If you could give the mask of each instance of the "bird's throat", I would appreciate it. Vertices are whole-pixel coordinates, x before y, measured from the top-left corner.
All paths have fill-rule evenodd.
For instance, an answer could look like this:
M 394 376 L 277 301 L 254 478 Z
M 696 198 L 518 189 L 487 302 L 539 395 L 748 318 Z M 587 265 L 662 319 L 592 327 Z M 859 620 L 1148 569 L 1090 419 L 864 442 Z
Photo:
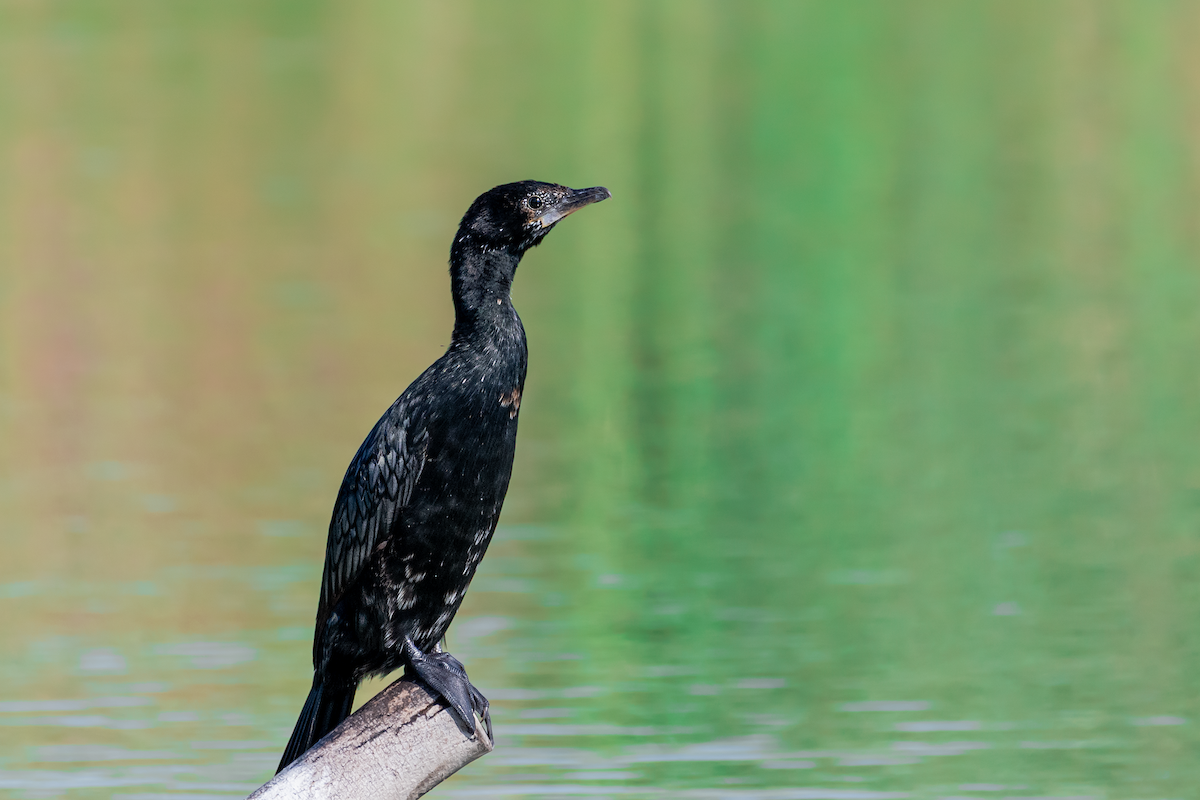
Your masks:
M 521 257 L 505 249 L 492 249 L 462 233 L 452 247 L 450 268 L 455 316 L 455 338 L 475 338 L 490 332 L 521 325 L 511 304 L 510 292 L 513 278 Z
M 491 249 L 464 236 L 460 236 L 452 250 L 450 269 L 452 284 L 452 293 L 456 311 L 470 311 L 491 310 L 486 307 L 507 303 L 513 279 L 521 256 L 502 249 Z

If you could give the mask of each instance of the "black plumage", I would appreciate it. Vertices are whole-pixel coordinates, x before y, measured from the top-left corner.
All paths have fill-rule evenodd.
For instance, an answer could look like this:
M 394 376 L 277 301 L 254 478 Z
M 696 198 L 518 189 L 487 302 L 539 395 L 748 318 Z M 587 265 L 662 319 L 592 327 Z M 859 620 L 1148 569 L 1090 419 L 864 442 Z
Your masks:
M 463 732 L 474 736 L 476 712 L 491 731 L 487 700 L 469 682 L 461 664 L 439 646 L 494 532 L 511 475 L 527 358 L 525 332 L 509 296 L 512 278 L 524 252 L 538 243 L 559 220 L 576 210 L 611 196 L 604 187 L 576 190 L 553 184 L 527 181 L 499 186 L 477 198 L 462 220 L 451 249 L 450 268 L 455 321 L 450 347 L 388 409 L 360 446 L 345 475 L 332 513 L 314 639 L 314 682 L 280 765 L 280 771 L 349 715 L 357 685 L 364 677 L 388 673 L 403 666 L 443 696 Z

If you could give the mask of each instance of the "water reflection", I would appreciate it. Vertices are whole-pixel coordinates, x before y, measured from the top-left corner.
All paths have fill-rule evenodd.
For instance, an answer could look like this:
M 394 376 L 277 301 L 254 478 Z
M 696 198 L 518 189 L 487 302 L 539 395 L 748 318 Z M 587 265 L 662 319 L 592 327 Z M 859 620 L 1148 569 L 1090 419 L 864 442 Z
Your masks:
M 441 788 L 442 797 L 903 798 L 1014 797 L 1176 798 L 1194 794 L 1200 583 L 1196 386 L 1195 153 L 1188 4 L 846 3 L 248 4 L 216 0 L 202 4 L 0 7 L 0 95 L 0 573 L 0 792 L 12 797 L 238 798 L 269 776 L 308 686 L 309 640 L 329 507 L 348 457 L 378 414 L 445 346 L 451 324 L 444 261 L 456 220 L 481 187 L 524 176 L 612 186 L 615 199 L 528 256 L 515 289 L 533 352 L 516 472 L 502 528 L 449 638 L 494 706 L 500 747 Z

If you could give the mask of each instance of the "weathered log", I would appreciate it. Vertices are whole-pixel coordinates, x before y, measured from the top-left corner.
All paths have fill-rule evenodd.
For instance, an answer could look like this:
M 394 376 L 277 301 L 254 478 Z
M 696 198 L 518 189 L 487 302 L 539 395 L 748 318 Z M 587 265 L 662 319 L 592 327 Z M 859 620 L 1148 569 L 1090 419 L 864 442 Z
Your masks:
M 465 765 L 491 751 L 493 746 L 480 725 L 477 739 L 466 738 L 439 700 L 422 685 L 397 679 L 277 776 L 252 794 L 249 800 L 410 800 L 418 798 Z

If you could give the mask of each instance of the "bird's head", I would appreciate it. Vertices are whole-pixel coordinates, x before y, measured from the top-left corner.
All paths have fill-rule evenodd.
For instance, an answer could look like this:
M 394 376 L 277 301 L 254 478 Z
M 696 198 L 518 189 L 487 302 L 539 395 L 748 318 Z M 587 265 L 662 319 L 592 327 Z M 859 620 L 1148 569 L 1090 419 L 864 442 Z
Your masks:
M 584 206 L 609 198 L 611 193 L 603 186 L 576 190 L 560 185 L 535 181 L 522 181 L 497 186 L 477 198 L 464 216 L 460 225 L 458 239 L 466 238 L 487 249 L 505 251 L 518 256 L 539 243 L 558 221 Z

